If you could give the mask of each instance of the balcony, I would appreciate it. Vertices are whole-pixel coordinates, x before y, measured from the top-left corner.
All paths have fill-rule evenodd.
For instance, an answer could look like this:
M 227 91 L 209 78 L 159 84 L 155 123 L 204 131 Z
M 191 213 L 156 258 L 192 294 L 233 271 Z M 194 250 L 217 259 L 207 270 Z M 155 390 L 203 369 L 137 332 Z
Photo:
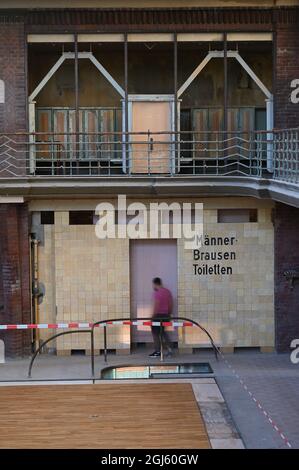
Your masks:
M 289 193 L 297 199 L 299 179 L 299 129 L 292 130 L 240 132 L 148 132 L 122 133 L 124 132 L 45 134 L 46 133 L 0 135 L 0 179 L 2 188 L 8 188 L 25 181 L 33 187 L 42 184 L 46 187 L 54 184 L 59 187 L 62 181 L 67 185 L 67 181 L 72 181 L 73 186 L 80 181 L 87 187 L 110 187 L 116 183 L 128 186 L 138 183 L 142 186 L 150 182 L 161 186 L 165 185 L 169 188 L 188 184 L 189 188 L 194 186 L 213 185 L 216 192 L 219 184 L 227 186 L 226 195 L 231 187 L 232 194 L 239 195 L 246 186 L 273 192 L 267 196 L 272 197 L 275 191 Z

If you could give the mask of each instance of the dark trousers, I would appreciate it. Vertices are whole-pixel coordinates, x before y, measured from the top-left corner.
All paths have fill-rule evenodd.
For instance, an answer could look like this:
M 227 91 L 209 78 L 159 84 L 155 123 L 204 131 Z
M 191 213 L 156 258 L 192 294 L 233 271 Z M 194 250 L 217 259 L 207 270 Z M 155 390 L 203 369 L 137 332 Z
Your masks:
M 160 351 L 161 348 L 160 343 L 160 335 L 162 342 L 163 346 L 169 349 L 171 348 L 171 344 L 168 333 L 165 331 L 165 327 L 163 326 L 151 326 L 151 329 L 154 343 L 156 351 Z M 167 314 L 157 314 L 153 316 L 152 321 L 162 321 L 166 322 L 170 321 L 170 316 Z

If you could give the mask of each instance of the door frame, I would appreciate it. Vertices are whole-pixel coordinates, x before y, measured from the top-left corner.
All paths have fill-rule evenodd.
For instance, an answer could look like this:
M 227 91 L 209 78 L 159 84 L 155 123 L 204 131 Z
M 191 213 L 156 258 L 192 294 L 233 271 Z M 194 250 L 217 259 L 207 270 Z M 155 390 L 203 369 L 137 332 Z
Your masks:
M 129 242 L 129 262 L 130 284 L 130 319 L 133 315 L 132 300 L 132 291 L 133 285 L 131 273 L 132 263 L 132 258 L 131 254 L 132 250 L 132 245 L 136 242 L 154 242 L 152 243 L 167 241 L 171 242 L 175 245 L 176 251 L 176 296 L 177 294 L 176 302 L 177 316 L 178 314 L 178 296 L 179 282 L 178 259 L 178 240 L 175 238 L 155 238 L 151 239 L 150 237 L 145 239 L 131 239 Z M 144 342 L 133 341 L 132 329 L 135 326 L 130 326 L 130 346 L 140 344 Z M 174 331 L 171 331 L 171 335 L 176 335 L 176 337 L 171 339 L 172 342 L 178 342 L 178 330 L 174 328 Z
M 123 171 L 130 174 L 132 169 L 132 147 L 131 143 L 132 137 L 131 133 L 133 124 L 133 102 L 166 102 L 170 104 L 170 122 L 169 124 L 171 135 L 170 161 L 169 170 L 171 173 L 175 173 L 175 145 L 176 141 L 175 128 L 175 112 L 179 117 L 180 109 L 180 100 L 175 101 L 175 95 L 171 94 L 130 94 L 128 97 L 128 138 L 123 132 Z M 126 104 L 125 100 L 122 100 L 122 126 L 125 130 L 126 112 Z M 179 132 L 179 118 L 178 121 L 178 127 L 177 132 Z M 128 151 L 128 159 L 126 154 Z M 127 149 L 126 144 L 129 144 Z

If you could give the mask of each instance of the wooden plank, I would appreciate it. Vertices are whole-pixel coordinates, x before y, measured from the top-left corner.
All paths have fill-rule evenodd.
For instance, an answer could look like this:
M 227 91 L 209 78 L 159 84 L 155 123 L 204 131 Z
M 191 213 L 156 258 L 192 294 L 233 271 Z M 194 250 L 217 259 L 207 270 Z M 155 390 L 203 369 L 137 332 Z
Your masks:
M 68 131 L 69 133 L 68 124 L 68 110 L 64 109 L 53 109 L 53 128 L 55 145 L 54 148 L 54 155 L 57 159 L 69 157 L 68 146 Z
M 191 384 L 156 384 L 119 384 L 82 385 L 22 386 L 0 387 L 0 448 L 173 448 L 209 448 L 210 445 L 204 423 L 194 396 Z
M 223 138 L 223 134 L 218 133 L 223 130 L 224 122 L 224 112 L 223 108 L 210 108 L 209 111 L 209 130 L 213 132 L 209 134 L 209 140 L 212 141 L 208 145 L 209 150 L 208 155 L 211 158 L 218 158 L 224 156 L 221 148 L 222 146 L 221 142 Z M 220 145 L 219 143 L 220 140 Z
M 100 117 L 99 122 L 100 120 L 100 133 L 108 133 L 116 131 L 115 130 L 114 115 L 114 109 L 101 109 L 99 112 Z M 101 152 L 101 156 L 103 159 L 110 160 L 114 158 L 114 153 L 113 155 L 114 147 L 114 140 L 115 136 L 106 134 L 101 137 L 101 143 L 100 148 Z
M 192 128 L 194 132 L 194 139 L 196 142 L 194 146 L 194 152 L 193 157 L 198 158 L 204 156 L 204 149 L 208 145 L 201 142 L 208 140 L 208 135 L 206 132 L 208 129 L 208 109 L 194 109 L 192 113 Z
M 82 130 L 85 134 L 80 137 L 83 141 L 83 150 L 84 148 L 83 154 L 84 158 L 88 159 L 97 158 L 98 125 L 99 127 L 98 118 L 98 114 L 97 110 L 91 109 L 86 109 L 82 111 Z
M 44 134 L 37 134 L 37 141 L 44 142 L 50 141 L 50 135 L 52 131 L 51 120 L 51 110 L 47 109 L 41 109 L 37 108 L 36 112 L 37 128 L 37 132 L 40 132 Z M 36 149 L 38 150 L 36 154 L 37 158 L 49 158 L 51 155 L 51 144 L 47 145 L 48 144 L 40 144 L 42 145 L 37 145 Z

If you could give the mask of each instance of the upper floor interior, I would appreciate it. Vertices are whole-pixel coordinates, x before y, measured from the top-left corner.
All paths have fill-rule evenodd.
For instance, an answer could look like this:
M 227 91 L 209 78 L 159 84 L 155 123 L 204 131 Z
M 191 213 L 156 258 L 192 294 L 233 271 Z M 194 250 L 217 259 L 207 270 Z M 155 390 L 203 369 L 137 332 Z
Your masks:
M 259 176 L 273 172 L 268 131 L 273 131 L 273 32 L 242 33 L 230 32 L 196 33 L 81 33 L 73 34 L 31 34 L 27 35 L 28 47 L 28 125 L 32 137 L 29 148 L 30 170 L 34 175 L 81 174 L 119 175 L 124 174 L 229 174 Z
M 26 115 L 23 133 L 15 135 L 9 131 L 1 135 L 0 150 L 0 177 L 28 177 L 143 176 L 242 177 L 280 181 L 298 185 L 299 175 L 297 164 L 298 149 L 297 110 L 290 97 L 297 92 L 296 60 L 298 45 L 298 1 L 284 2 L 191 2 L 159 2 L 159 9 L 154 2 L 144 2 L 134 9 L 134 2 L 126 2 L 124 10 L 122 2 L 84 2 L 84 9 L 80 9 L 80 2 L 72 2 L 70 11 L 59 9 L 54 2 L 39 2 L 38 8 L 34 10 L 34 2 L 14 2 L 1 4 L 6 26 L 12 21 L 7 47 L 2 47 L 3 61 L 0 91 L 4 105 L 0 111 L 0 122 L 11 121 L 11 116 Z M 16 75 L 11 76 L 12 62 L 19 58 L 14 47 L 13 32 L 18 29 L 19 50 L 24 54 Z M 18 89 L 14 87 L 22 68 L 25 73 Z M 280 122 L 293 122 L 281 130 Z M 24 85 L 24 96 L 19 92 Z M 24 9 L 18 10 L 21 3 Z

